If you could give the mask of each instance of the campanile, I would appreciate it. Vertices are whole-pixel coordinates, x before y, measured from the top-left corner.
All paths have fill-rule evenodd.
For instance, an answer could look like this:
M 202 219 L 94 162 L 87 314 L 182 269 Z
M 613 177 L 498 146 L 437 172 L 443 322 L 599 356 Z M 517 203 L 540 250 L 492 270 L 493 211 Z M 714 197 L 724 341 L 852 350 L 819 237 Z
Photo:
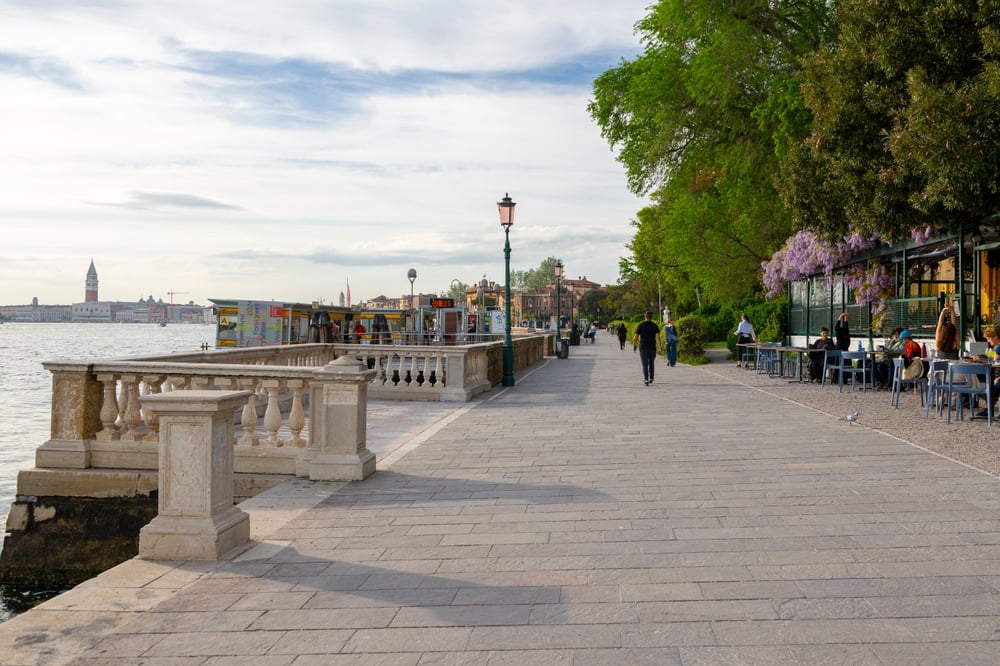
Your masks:
M 92 259 L 86 277 L 85 298 L 85 302 L 98 302 L 98 276 Z

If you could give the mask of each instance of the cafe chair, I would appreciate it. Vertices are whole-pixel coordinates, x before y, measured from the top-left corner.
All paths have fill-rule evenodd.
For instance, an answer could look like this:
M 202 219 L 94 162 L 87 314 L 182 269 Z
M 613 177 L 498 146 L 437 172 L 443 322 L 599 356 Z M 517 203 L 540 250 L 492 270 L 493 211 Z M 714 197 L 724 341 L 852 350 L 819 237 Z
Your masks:
M 756 374 L 766 374 L 772 378 L 781 375 L 780 354 L 776 348 L 778 344 L 766 344 L 757 348 L 757 353 L 755 365 L 755 370 Z
M 935 408 L 939 416 L 943 411 L 947 393 L 947 384 L 948 360 L 937 359 L 930 361 L 927 376 L 925 404 L 925 418 L 929 416 L 929 412 L 931 408 Z
M 948 409 L 948 423 L 950 423 L 952 408 L 954 402 L 958 420 L 963 420 L 964 410 L 967 405 L 970 410 L 970 418 L 973 413 L 976 398 L 982 396 L 986 402 L 988 426 L 992 424 L 992 394 L 991 367 L 984 363 L 953 363 L 948 365 L 948 380 L 946 397 Z M 968 405 L 964 404 L 967 398 Z
M 839 377 L 839 369 L 842 363 L 842 350 L 827 350 L 824 360 L 822 373 L 820 382 L 821 386 L 825 386 L 827 379 L 834 371 L 838 371 Z
M 842 393 L 846 375 L 849 376 L 851 381 L 851 390 L 854 391 L 857 385 L 857 380 L 860 375 L 862 391 L 867 388 L 866 378 L 871 376 L 871 365 L 870 358 L 865 352 L 842 352 L 841 357 L 841 362 L 838 368 L 839 375 L 838 380 L 839 388 Z
M 922 406 L 925 405 L 925 394 L 927 390 L 928 379 L 925 375 L 914 379 L 907 379 L 903 378 L 903 371 L 905 367 L 905 358 L 901 357 L 893 357 L 893 377 L 891 385 L 890 403 L 898 409 L 900 395 L 903 390 L 908 387 L 918 394 Z

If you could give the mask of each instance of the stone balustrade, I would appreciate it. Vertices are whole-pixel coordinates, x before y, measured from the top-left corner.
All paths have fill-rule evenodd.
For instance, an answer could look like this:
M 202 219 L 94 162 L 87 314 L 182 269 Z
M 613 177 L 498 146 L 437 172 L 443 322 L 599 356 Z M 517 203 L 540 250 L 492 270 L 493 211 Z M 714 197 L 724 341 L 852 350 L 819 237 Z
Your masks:
M 300 461 L 309 445 L 308 395 L 318 376 L 331 380 L 320 371 L 336 359 L 350 359 L 366 369 L 366 399 L 467 401 L 501 382 L 501 341 L 462 346 L 313 344 L 221 350 L 142 358 L 93 361 L 51 361 L 43 364 L 52 374 L 52 413 L 50 439 L 36 450 L 36 467 L 46 469 L 113 469 L 156 470 L 160 423 L 155 409 L 142 408 L 142 397 L 179 390 L 250 391 L 236 418 L 234 472 L 241 473 L 305 475 Z M 545 356 L 551 335 L 515 337 L 515 370 L 529 366 Z

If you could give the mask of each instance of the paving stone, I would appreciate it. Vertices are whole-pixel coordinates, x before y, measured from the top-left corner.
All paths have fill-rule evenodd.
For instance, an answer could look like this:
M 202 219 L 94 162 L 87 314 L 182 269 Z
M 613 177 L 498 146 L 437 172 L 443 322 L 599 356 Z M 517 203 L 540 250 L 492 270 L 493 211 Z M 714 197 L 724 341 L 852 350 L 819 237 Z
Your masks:
M 650 388 L 638 384 L 638 360 L 601 343 L 576 349 L 569 360 L 548 360 L 519 379 L 514 389 L 491 391 L 470 405 L 373 404 L 368 421 L 391 465 L 362 482 L 317 485 L 302 479 L 287 485 L 288 496 L 264 498 L 283 516 L 241 559 L 224 563 L 133 563 L 0 626 L 0 663 L 71 663 L 331 665 L 679 664 L 860 665 L 995 663 L 1000 606 L 1000 481 L 884 435 L 756 390 L 753 375 L 743 384 L 714 372 L 712 366 L 672 368 Z M 437 423 L 444 425 L 408 447 L 407 427 L 424 432 Z

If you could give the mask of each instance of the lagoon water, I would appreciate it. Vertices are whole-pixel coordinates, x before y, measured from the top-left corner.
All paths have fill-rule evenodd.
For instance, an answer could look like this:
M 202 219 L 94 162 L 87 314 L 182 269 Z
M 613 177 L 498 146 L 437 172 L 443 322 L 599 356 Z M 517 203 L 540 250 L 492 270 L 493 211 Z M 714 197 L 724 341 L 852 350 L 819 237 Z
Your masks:
M 150 324 L 102 324 L 12 323 L 0 324 L 0 520 L 5 521 L 16 492 L 17 471 L 33 467 L 35 449 L 48 439 L 51 402 L 51 375 L 41 364 L 46 361 L 59 360 L 86 360 L 197 351 L 204 342 L 214 346 L 215 326 L 194 324 L 172 324 L 164 327 Z M 0 622 L 9 615 L 10 597 L 0 593 Z

